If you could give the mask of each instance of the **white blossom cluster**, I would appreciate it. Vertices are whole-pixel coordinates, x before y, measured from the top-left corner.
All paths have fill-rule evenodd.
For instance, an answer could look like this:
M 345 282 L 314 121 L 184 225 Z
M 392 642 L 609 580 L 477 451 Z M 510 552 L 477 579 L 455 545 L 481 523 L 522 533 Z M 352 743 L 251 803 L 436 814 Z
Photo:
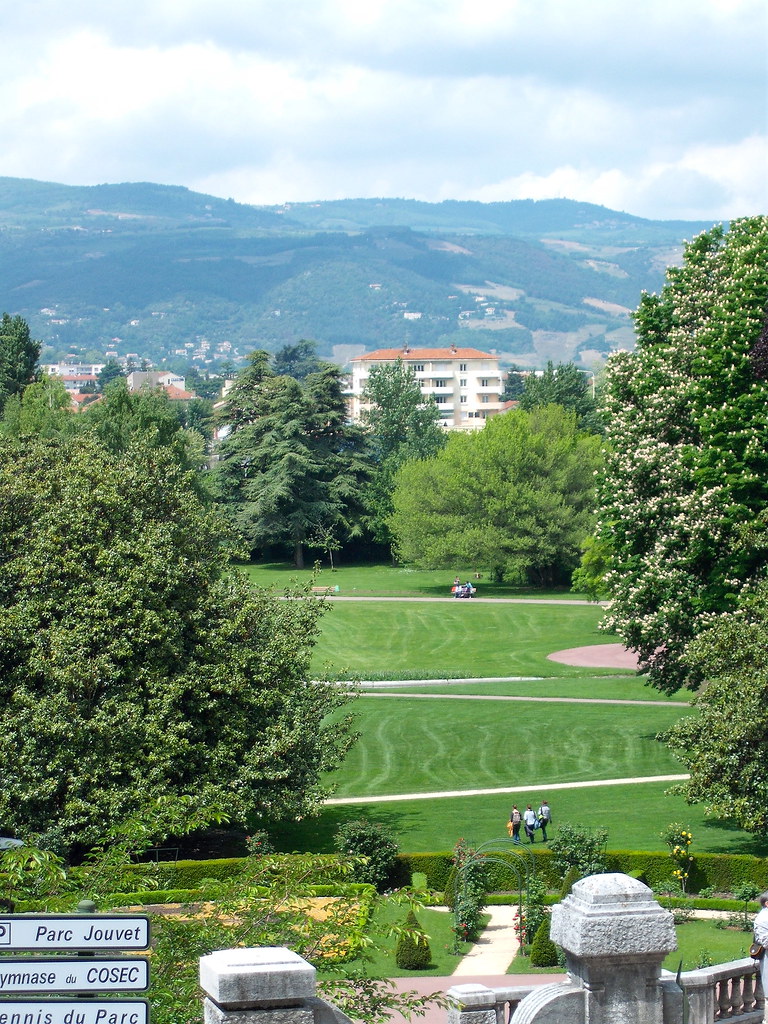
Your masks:
M 599 535 L 612 552 L 607 580 L 613 602 L 604 627 L 616 631 L 626 644 L 637 651 L 657 686 L 670 690 L 698 683 L 683 660 L 686 648 L 706 617 L 735 607 L 743 589 L 767 563 L 766 551 L 745 541 L 741 526 L 768 508 L 768 382 L 756 376 L 750 354 L 765 325 L 768 300 L 768 216 L 735 221 L 727 233 L 718 227 L 687 244 L 683 267 L 670 269 L 661 296 L 644 295 L 635 316 L 639 340 L 636 352 L 615 354 L 608 363 L 605 403 L 609 421 L 605 447 L 606 467 L 599 485 Z

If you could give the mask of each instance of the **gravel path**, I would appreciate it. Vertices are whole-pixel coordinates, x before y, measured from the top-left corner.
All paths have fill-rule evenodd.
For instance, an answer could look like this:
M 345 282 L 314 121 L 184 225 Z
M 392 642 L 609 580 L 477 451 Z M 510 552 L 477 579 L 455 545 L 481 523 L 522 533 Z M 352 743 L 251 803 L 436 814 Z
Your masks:
M 676 774 L 647 777 L 635 777 L 616 779 L 582 781 L 565 783 L 537 782 L 511 787 L 506 787 L 420 793 L 334 798 L 327 799 L 324 803 L 328 805 L 348 805 L 382 803 L 414 800 L 432 800 L 436 799 L 504 794 L 526 793 L 534 789 L 545 789 L 549 791 L 648 783 L 685 781 L 690 777 L 686 774 Z

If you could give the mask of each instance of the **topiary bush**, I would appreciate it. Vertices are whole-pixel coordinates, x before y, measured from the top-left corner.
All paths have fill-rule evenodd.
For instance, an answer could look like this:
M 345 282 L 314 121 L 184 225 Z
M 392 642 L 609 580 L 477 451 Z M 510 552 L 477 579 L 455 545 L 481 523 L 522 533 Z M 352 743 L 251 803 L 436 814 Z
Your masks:
M 572 866 L 567 871 L 562 881 L 561 891 L 561 898 L 564 898 L 569 895 L 573 886 L 583 876 L 577 867 Z
M 432 955 L 430 945 L 426 936 L 413 933 L 421 931 L 415 913 L 411 910 L 406 919 L 403 930 L 398 937 L 395 950 L 395 961 L 398 968 L 409 970 L 419 970 L 428 969 L 432 963 Z
M 379 823 L 362 819 L 344 823 L 335 833 L 334 845 L 341 853 L 365 860 L 355 866 L 353 874 L 356 881 L 371 883 L 380 893 L 393 886 L 398 847 L 386 828 Z
M 559 962 L 557 945 L 550 939 L 550 918 L 548 914 L 541 922 L 535 934 L 530 951 L 530 962 L 533 967 L 557 967 Z

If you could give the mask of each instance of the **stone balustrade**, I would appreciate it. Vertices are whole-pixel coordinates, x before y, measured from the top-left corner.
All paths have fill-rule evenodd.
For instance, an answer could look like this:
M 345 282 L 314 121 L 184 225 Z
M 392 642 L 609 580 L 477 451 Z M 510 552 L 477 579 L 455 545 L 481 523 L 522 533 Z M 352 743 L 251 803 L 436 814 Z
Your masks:
M 735 961 L 681 974 L 680 983 L 689 1003 L 689 1024 L 713 1024 L 720 1021 L 738 1022 L 742 1024 L 762 1024 L 764 997 L 761 988 L 759 974 L 755 961 L 749 957 Z
M 448 1002 L 448 1024 L 507 1024 L 520 1002 L 533 991 L 533 986 L 489 987 L 477 984 L 460 984 L 451 987 L 446 994 Z

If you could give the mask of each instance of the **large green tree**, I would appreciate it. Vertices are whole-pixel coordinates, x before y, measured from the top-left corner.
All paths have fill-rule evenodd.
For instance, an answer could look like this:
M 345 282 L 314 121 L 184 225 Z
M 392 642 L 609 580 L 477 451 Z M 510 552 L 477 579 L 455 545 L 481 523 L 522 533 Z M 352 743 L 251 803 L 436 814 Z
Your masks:
M 171 450 L 138 438 L 122 454 L 109 451 L 92 432 L 64 440 L 0 440 L 0 664 L 0 697 L 4 710 L 0 742 L 0 819 L 25 835 L 36 832 L 44 846 L 60 850 L 94 841 L 106 827 L 159 795 L 184 794 L 223 808 L 233 819 L 309 814 L 323 796 L 322 774 L 339 762 L 349 741 L 343 721 L 326 726 L 326 715 L 347 700 L 336 688 L 308 682 L 309 660 L 320 610 L 312 600 L 282 601 L 254 588 L 229 569 L 219 524 Z
M 530 373 L 524 379 L 524 386 L 519 398 L 519 407 L 527 411 L 540 406 L 551 404 L 557 404 L 576 412 L 578 427 L 600 433 L 600 428 L 597 421 L 596 412 L 594 373 L 586 373 L 571 363 L 554 363 L 549 361 L 544 371 L 537 373 Z
M 735 221 L 726 234 L 720 227 L 699 236 L 686 247 L 683 266 L 670 269 L 661 295 L 644 295 L 636 314 L 637 350 L 610 358 L 604 395 L 608 419 L 605 474 L 600 489 L 599 537 L 611 554 L 606 580 L 613 603 L 606 624 L 640 655 L 641 665 L 657 687 L 671 692 L 682 686 L 696 687 L 707 674 L 704 665 L 685 659 L 687 646 L 713 615 L 736 608 L 745 589 L 768 560 L 765 543 L 742 544 L 738 528 L 768 508 L 768 371 L 761 339 L 768 300 L 768 216 Z
M 763 581 L 755 593 L 745 598 L 737 611 L 718 616 L 688 646 L 684 659 L 692 668 L 706 675 L 707 684 L 693 700 L 694 714 L 686 716 L 665 735 L 664 739 L 689 772 L 689 780 L 679 786 L 690 803 L 704 803 L 708 812 L 716 817 L 733 820 L 744 830 L 763 835 L 768 832 L 768 723 L 765 712 L 768 701 L 768 585 Z
M 375 468 L 365 496 L 369 511 L 368 527 L 377 542 L 392 543 L 388 522 L 393 511 L 392 498 L 397 471 L 407 461 L 433 457 L 445 445 L 447 434 L 440 424 L 439 408 L 432 398 L 423 395 L 413 369 L 399 359 L 395 362 L 372 367 L 362 397 L 367 406 L 361 417 L 366 431 Z
M 60 376 L 44 374 L 40 380 L 29 383 L 25 389 L 10 396 L 5 403 L 0 424 L 0 434 L 7 436 L 36 435 L 42 437 L 51 437 L 67 435 L 75 432 L 78 425 L 77 418 L 73 411 L 71 398 Z
M 482 430 L 466 434 L 451 434 L 444 449 L 435 458 L 405 464 L 398 473 L 391 524 L 400 558 L 425 567 L 456 570 L 464 566 L 486 569 L 498 578 L 549 585 L 564 580 L 577 563 L 580 546 L 591 530 L 594 474 L 599 464 L 599 439 L 576 429 L 576 416 L 555 404 L 527 412 L 518 410 L 492 418 Z
M 40 343 L 31 339 L 29 325 L 21 316 L 11 317 L 8 313 L 4 313 L 0 322 L 0 411 L 11 395 L 20 394 L 33 379 L 40 353 Z
M 252 549 L 278 544 L 291 546 L 297 567 L 304 567 L 304 546 L 312 537 L 330 530 L 346 537 L 358 531 L 362 513 L 362 488 L 370 471 L 362 430 L 349 424 L 340 371 L 330 364 L 324 364 L 319 372 L 310 374 L 301 382 L 290 376 L 277 375 L 271 370 L 267 353 L 257 351 L 230 391 L 223 419 L 231 431 L 220 446 L 217 470 L 217 492 L 238 531 Z

